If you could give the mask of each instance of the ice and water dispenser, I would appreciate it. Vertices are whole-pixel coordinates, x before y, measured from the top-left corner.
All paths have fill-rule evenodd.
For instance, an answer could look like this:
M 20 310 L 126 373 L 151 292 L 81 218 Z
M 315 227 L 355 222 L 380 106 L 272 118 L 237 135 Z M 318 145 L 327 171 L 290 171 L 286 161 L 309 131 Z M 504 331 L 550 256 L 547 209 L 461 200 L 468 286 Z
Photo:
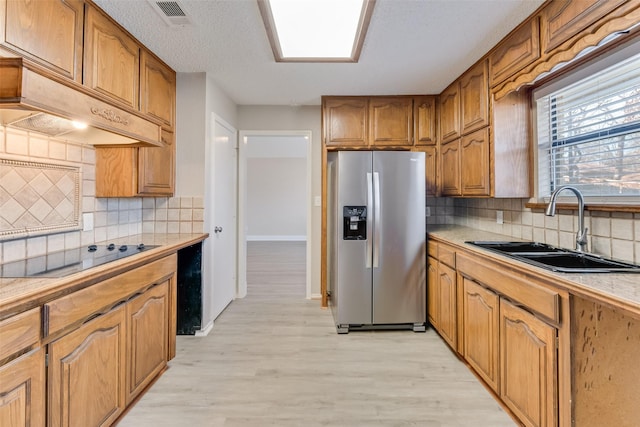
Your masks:
M 343 206 L 343 240 L 367 240 L 367 210 L 366 206 Z

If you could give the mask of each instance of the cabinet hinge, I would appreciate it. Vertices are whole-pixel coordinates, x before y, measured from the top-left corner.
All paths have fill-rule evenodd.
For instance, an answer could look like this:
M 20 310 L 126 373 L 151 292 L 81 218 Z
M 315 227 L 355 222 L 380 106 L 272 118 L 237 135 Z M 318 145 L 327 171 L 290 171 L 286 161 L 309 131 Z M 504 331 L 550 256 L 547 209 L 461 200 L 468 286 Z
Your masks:
M 45 367 L 48 367 L 49 363 L 49 354 L 47 353 L 45 353 Z
M 558 350 L 559 348 L 559 338 L 557 335 L 555 338 L 555 349 Z

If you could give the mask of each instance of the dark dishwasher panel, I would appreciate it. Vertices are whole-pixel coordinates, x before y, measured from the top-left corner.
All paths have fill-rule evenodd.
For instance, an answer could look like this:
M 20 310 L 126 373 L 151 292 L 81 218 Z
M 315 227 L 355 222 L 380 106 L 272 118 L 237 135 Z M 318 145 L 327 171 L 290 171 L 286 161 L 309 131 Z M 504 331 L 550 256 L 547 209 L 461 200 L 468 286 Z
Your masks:
M 194 335 L 196 331 L 201 329 L 202 325 L 202 242 L 178 250 L 177 254 L 178 258 L 177 279 L 177 335 Z

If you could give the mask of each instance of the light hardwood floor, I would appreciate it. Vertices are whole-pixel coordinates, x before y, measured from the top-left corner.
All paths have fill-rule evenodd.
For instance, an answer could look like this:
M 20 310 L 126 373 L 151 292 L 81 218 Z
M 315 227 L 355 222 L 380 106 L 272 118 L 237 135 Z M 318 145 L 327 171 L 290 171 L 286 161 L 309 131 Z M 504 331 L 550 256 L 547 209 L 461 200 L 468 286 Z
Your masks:
M 186 426 L 190 427 L 317 426 L 369 427 L 390 426 L 480 426 L 495 427 L 516 425 L 479 382 L 451 352 L 433 330 L 422 333 L 403 331 L 352 332 L 346 335 L 338 335 L 332 322 L 331 311 L 319 308 L 319 301 L 305 300 L 305 247 L 303 242 L 250 242 L 248 249 L 248 294 L 246 298 L 236 300 L 215 320 L 213 331 L 205 338 L 179 336 L 177 354 L 170 367 L 118 425 L 122 427 Z

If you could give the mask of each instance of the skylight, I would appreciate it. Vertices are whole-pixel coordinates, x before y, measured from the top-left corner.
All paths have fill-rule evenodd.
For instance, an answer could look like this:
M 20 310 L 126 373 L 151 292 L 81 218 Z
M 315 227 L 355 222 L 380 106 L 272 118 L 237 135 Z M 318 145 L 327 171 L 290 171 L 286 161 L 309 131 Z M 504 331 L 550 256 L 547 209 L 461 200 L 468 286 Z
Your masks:
M 259 5 L 275 58 L 279 62 L 357 62 L 373 8 L 375 0 L 258 0 Z

